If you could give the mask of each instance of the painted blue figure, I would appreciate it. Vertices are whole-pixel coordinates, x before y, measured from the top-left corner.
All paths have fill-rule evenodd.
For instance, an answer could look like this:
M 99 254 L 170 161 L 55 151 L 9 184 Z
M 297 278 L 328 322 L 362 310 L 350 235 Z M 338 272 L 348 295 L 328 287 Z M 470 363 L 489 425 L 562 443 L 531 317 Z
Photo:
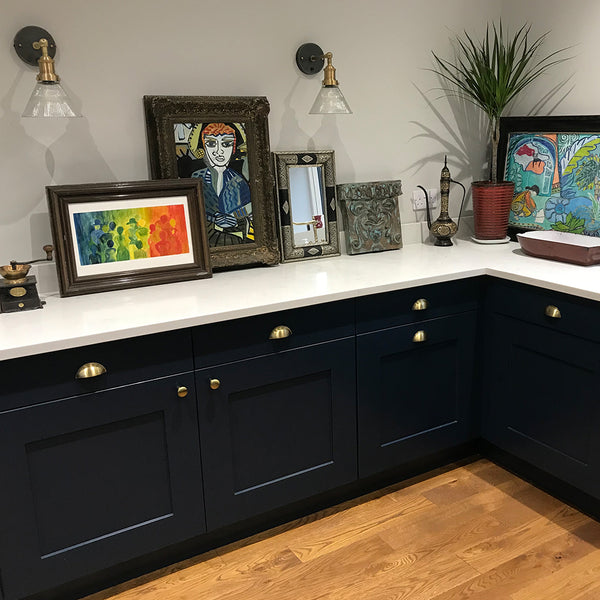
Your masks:
M 250 189 L 245 179 L 236 171 L 228 166 L 236 148 L 236 137 L 234 129 L 229 125 L 222 123 L 211 123 L 203 129 L 201 136 L 204 149 L 204 159 L 208 166 L 192 173 L 191 177 L 203 179 L 203 188 L 207 220 L 214 225 L 216 229 L 236 238 L 237 243 L 254 241 L 251 223 L 252 209 Z M 211 245 L 221 245 L 233 242 L 223 240 L 219 243 L 211 243 Z

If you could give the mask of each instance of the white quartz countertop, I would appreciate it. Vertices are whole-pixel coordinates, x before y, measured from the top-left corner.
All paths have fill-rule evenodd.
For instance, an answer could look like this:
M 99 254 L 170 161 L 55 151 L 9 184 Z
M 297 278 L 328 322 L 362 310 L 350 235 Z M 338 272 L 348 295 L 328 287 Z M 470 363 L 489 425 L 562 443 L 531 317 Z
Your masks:
M 218 273 L 207 279 L 66 298 L 60 298 L 58 294 L 42 295 L 46 303 L 42 310 L 0 314 L 0 360 L 7 359 L 220 321 L 377 293 L 487 274 L 600 301 L 600 266 L 578 266 L 526 256 L 518 244 L 480 245 L 468 240 L 457 239 L 452 247 L 435 247 L 430 244 L 410 244 L 399 250 L 373 254 L 335 257 Z

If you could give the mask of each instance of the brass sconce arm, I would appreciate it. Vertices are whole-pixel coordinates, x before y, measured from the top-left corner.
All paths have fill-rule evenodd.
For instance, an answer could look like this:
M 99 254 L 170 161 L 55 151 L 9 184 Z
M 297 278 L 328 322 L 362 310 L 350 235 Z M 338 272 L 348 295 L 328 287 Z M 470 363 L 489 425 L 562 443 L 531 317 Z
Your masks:
M 45 38 L 41 38 L 40 40 L 32 43 L 33 48 L 37 50 L 41 50 L 42 54 L 38 60 L 39 72 L 36 77 L 39 82 L 59 82 L 60 78 L 56 73 L 54 69 L 54 60 L 48 53 L 49 41 Z
M 313 75 L 323 70 L 324 76 L 321 89 L 309 114 L 325 114 L 330 113 L 347 114 L 351 114 L 352 112 L 339 88 L 339 83 L 336 78 L 336 71 L 332 64 L 333 53 L 329 52 L 324 53 L 322 49 L 317 45 L 313 43 L 307 43 L 302 45 L 297 49 L 296 56 L 296 64 L 301 72 L 308 75 Z

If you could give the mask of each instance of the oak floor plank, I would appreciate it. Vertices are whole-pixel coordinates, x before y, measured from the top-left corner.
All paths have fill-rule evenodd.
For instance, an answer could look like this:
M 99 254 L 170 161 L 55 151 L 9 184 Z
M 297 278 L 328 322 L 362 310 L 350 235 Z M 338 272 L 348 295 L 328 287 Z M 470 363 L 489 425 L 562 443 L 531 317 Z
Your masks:
M 485 459 L 470 464 L 436 471 L 285 524 L 87 598 L 91 600 L 496 600 L 600 600 L 600 524 Z
M 600 547 L 600 524 L 592 522 L 583 526 L 593 525 L 594 531 L 581 531 L 581 534 L 589 540 L 593 536 L 595 540 L 596 546 L 573 533 L 566 533 L 525 553 L 503 563 L 479 576 L 436 597 L 431 600 L 489 600 L 493 598 L 506 599 L 513 593 L 523 589 L 529 584 L 537 581 L 541 578 L 561 570 Z M 542 598 L 535 600 L 546 600 Z
M 577 597 L 595 590 L 600 590 L 600 550 L 596 550 L 561 570 L 542 578 L 511 594 L 512 600 L 534 600 L 540 598 L 547 600 L 575 600 Z
M 459 556 L 468 563 L 482 573 L 496 567 L 509 559 L 520 555 L 543 543 L 559 536 L 569 529 L 573 529 L 585 523 L 588 518 L 571 507 L 563 506 L 547 517 L 543 516 L 521 525 L 516 528 L 459 552 Z

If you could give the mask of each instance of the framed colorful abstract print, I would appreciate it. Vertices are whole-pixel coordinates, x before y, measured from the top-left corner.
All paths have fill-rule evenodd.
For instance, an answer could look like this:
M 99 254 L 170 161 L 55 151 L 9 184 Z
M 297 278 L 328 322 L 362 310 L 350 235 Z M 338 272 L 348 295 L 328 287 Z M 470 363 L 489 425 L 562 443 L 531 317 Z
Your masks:
M 193 180 L 171 180 L 56 186 L 46 187 L 52 232 L 56 253 L 56 262 L 61 297 L 210 277 L 212 273 L 210 264 L 201 183 Z
M 515 189 L 509 217 L 509 234 L 532 230 L 552 230 L 600 237 L 600 116 L 559 116 L 555 117 L 503 117 L 500 123 L 500 140 L 498 171 L 504 179 L 515 183 Z
M 201 97 L 179 96 L 144 96 L 144 105 L 151 174 L 152 178 L 196 178 L 202 183 L 206 212 L 206 223 L 212 266 L 216 269 L 255 265 L 273 265 L 280 261 L 275 225 L 274 182 L 270 162 L 268 123 L 269 103 L 265 97 Z

